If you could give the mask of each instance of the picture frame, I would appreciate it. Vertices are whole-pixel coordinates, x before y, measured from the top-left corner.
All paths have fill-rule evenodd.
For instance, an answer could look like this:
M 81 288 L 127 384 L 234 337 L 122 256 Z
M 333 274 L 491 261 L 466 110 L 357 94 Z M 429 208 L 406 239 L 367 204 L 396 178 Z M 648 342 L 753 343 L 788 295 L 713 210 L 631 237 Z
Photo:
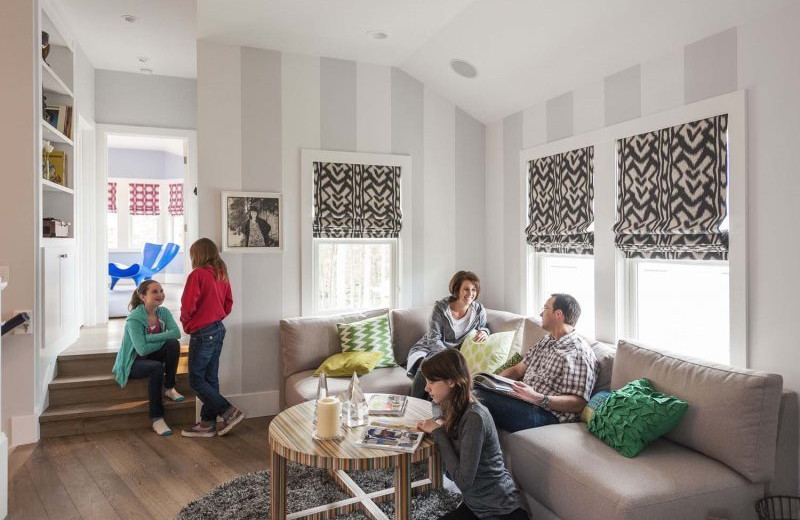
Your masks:
M 283 245 L 282 216 L 282 195 L 278 193 L 254 192 L 243 192 L 223 191 L 221 195 L 222 213 L 222 252 L 242 253 L 282 252 Z

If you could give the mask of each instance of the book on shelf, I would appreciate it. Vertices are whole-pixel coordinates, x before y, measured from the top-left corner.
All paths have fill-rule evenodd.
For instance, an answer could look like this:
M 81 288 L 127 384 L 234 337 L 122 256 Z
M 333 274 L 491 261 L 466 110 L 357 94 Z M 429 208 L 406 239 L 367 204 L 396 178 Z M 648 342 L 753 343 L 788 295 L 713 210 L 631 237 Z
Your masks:
M 519 398 L 512 391 L 513 385 L 515 381 L 506 377 L 485 372 L 478 372 L 473 377 L 473 382 L 475 386 L 483 388 L 487 390 L 510 396 L 515 398 Z
M 380 426 L 366 426 L 364 430 L 363 434 L 359 435 L 353 442 L 358 445 L 365 447 L 412 453 L 418 448 L 425 433 L 418 431 L 414 432 L 403 428 L 396 428 Z
M 368 405 L 370 415 L 397 416 L 403 416 L 407 403 L 407 396 L 391 394 L 375 394 L 370 397 Z

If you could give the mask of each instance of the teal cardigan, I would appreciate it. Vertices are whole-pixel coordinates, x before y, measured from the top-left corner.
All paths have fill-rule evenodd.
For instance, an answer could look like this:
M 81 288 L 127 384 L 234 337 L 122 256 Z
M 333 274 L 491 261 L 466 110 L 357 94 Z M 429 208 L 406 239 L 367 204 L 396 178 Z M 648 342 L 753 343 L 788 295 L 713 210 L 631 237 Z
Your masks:
M 162 332 L 154 334 L 147 334 L 147 317 L 145 305 L 141 304 L 132 310 L 127 318 L 123 340 L 112 371 L 115 375 L 115 379 L 121 387 L 125 387 L 128 381 L 131 368 L 137 354 L 143 356 L 160 350 L 167 339 L 180 339 L 181 333 L 170 311 L 160 305 L 156 310 L 156 314 L 160 323 Z

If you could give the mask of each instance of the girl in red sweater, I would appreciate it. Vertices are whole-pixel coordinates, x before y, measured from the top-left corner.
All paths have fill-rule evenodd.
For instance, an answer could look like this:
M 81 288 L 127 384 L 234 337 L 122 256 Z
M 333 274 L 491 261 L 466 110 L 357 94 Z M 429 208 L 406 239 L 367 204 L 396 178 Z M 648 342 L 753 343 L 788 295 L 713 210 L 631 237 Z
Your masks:
M 189 361 L 189 384 L 203 404 L 201 411 L 201 420 L 191 428 L 181 431 L 184 437 L 209 437 L 224 435 L 245 418 L 245 414 L 230 403 L 219 392 L 219 360 L 226 330 L 222 321 L 232 310 L 232 294 L 226 265 L 220 257 L 216 244 L 206 238 L 201 238 L 190 247 L 190 254 L 193 270 L 188 276 L 183 292 L 180 318 L 184 331 L 190 334 Z M 217 431 L 217 417 L 222 419 Z

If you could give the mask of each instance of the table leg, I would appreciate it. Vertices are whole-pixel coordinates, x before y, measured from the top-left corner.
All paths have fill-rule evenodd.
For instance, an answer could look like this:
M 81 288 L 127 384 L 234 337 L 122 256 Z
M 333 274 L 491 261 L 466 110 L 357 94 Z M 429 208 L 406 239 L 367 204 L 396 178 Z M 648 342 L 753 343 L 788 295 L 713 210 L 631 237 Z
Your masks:
M 441 458 L 438 449 L 434 449 L 428 460 L 428 475 L 431 482 L 431 487 L 434 489 L 440 489 L 443 484 L 443 474 Z
M 287 466 L 286 459 L 282 457 L 273 451 L 272 458 L 270 486 L 271 519 L 278 519 L 286 518 L 287 510 L 286 506 Z
M 410 454 L 403 454 L 398 460 L 395 469 L 395 520 L 408 520 L 412 517 L 410 513 L 411 507 L 411 481 Z

